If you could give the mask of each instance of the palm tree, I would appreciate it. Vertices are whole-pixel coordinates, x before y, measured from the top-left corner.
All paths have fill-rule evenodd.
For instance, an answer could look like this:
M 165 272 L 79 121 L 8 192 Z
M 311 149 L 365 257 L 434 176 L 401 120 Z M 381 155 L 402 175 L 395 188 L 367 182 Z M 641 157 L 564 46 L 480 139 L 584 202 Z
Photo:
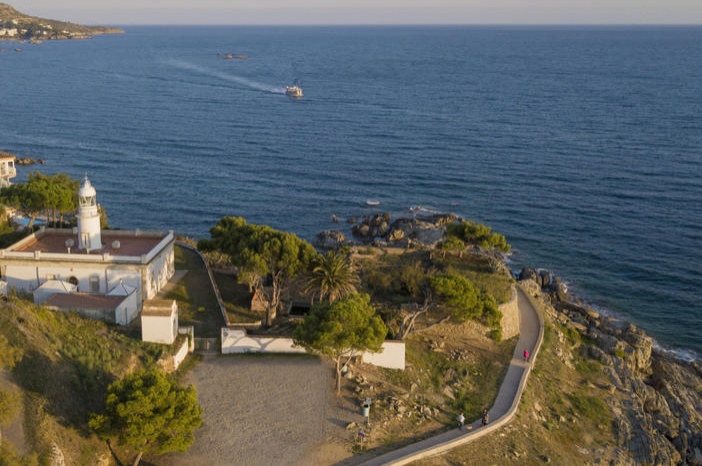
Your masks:
M 335 251 L 329 251 L 325 256 L 321 256 L 318 263 L 312 271 L 312 275 L 307 284 L 305 293 L 312 296 L 312 302 L 316 297 L 320 300 L 326 300 L 333 302 L 345 296 L 355 293 L 360 282 L 359 278 L 356 274 L 353 266 L 348 257 Z

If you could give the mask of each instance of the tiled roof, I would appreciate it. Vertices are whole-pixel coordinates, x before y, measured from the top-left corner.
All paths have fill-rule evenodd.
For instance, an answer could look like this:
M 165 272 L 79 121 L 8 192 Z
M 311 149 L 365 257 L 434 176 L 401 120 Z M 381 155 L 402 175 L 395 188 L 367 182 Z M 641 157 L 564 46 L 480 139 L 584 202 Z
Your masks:
M 102 230 L 101 237 L 104 247 L 99 250 L 91 250 L 89 255 L 100 255 L 107 253 L 113 256 L 139 256 L 147 254 L 151 251 L 166 237 L 167 233 L 156 235 L 126 235 L 118 231 Z M 70 239 L 74 241 L 71 250 L 71 254 L 86 254 L 77 249 L 78 237 L 70 230 L 51 230 L 37 233 L 36 239 L 20 246 L 16 249 L 8 248 L 18 252 L 32 252 L 39 251 L 49 253 L 68 253 L 68 248 L 65 242 Z M 119 241 L 119 246 L 115 247 L 115 241 Z
M 125 296 L 108 296 L 100 294 L 75 293 L 65 294 L 60 292 L 49 297 L 43 304 L 44 306 L 70 310 L 115 310 L 124 300 Z

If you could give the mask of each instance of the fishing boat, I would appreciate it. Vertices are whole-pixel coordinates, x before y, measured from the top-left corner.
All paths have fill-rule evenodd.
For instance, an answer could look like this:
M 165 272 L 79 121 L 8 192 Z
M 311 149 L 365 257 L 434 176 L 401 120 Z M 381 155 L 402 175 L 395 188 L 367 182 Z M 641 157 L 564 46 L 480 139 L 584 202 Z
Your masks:
M 297 98 L 303 97 L 303 92 L 301 88 L 297 86 L 286 86 L 286 95 L 290 97 Z

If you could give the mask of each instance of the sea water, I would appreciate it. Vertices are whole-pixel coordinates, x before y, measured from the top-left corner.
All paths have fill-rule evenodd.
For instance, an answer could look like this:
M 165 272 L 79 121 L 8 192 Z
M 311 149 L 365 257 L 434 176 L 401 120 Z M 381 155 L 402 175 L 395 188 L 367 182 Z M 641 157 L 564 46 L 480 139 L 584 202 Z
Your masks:
M 0 148 L 20 156 L 46 159 L 46 165 L 20 169 L 19 182 L 34 168 L 47 173 L 65 172 L 78 179 L 88 174 L 113 227 L 171 230 L 200 239 L 222 216 L 233 215 L 293 232 L 310 241 L 318 231 L 345 226 L 330 220 L 383 211 L 402 216 L 412 206 L 453 213 L 494 227 L 513 245 L 512 265 L 548 268 L 566 280 L 574 293 L 606 311 L 625 317 L 646 329 L 663 345 L 691 358 L 702 351 L 702 251 L 702 27 L 125 27 L 127 34 L 72 41 L 48 41 L 39 45 L 0 42 Z M 302 86 L 303 99 L 285 97 L 285 85 Z M 365 206 L 367 198 L 381 201 L 378 207 Z M 249 58 L 224 60 L 228 52 Z

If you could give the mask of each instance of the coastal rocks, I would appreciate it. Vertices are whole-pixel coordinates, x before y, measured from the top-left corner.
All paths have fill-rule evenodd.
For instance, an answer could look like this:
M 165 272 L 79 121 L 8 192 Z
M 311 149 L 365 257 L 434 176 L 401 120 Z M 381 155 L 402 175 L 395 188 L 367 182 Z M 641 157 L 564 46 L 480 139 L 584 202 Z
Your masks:
M 444 238 L 446 225 L 456 220 L 456 216 L 452 214 L 437 214 L 425 216 L 417 216 L 413 218 L 400 218 L 391 223 L 389 213 L 363 217 L 358 223 L 354 223 L 352 230 L 353 236 L 365 243 L 383 242 L 390 246 L 401 247 L 407 247 L 413 245 L 419 245 L 433 247 Z
M 557 277 L 534 269 L 523 269 L 519 274 L 528 290 L 541 289 L 544 297 L 551 302 L 555 320 L 566 328 L 565 334 L 576 330 L 582 337 L 580 344 L 582 356 L 602 364 L 602 372 L 606 374 L 611 386 L 607 391 L 607 404 L 611 406 L 613 415 L 612 427 L 620 453 L 610 464 L 702 465 L 702 369 L 698 363 L 682 361 L 663 351 L 654 349 L 653 339 L 632 323 L 604 315 L 578 302 L 559 299 L 552 284 L 558 282 Z
M 18 156 L 15 163 L 18 165 L 23 165 L 23 166 L 39 164 L 45 164 L 45 160 L 43 159 L 34 159 L 27 157 L 19 158 Z
M 523 268 L 520 272 L 517 277 L 520 281 L 525 280 L 531 280 L 536 282 L 542 290 L 547 291 L 558 301 L 565 302 L 571 299 L 567 286 L 564 282 L 547 270 L 543 269 Z
M 343 246 L 346 240 L 345 235 L 341 232 L 337 230 L 326 230 L 317 234 L 315 238 L 313 243 L 316 248 L 324 250 L 336 250 Z
M 27 157 L 19 157 L 11 153 L 0 150 L 0 157 L 15 157 L 15 165 L 20 165 L 27 166 L 25 165 L 45 164 L 45 159 L 35 159 Z

